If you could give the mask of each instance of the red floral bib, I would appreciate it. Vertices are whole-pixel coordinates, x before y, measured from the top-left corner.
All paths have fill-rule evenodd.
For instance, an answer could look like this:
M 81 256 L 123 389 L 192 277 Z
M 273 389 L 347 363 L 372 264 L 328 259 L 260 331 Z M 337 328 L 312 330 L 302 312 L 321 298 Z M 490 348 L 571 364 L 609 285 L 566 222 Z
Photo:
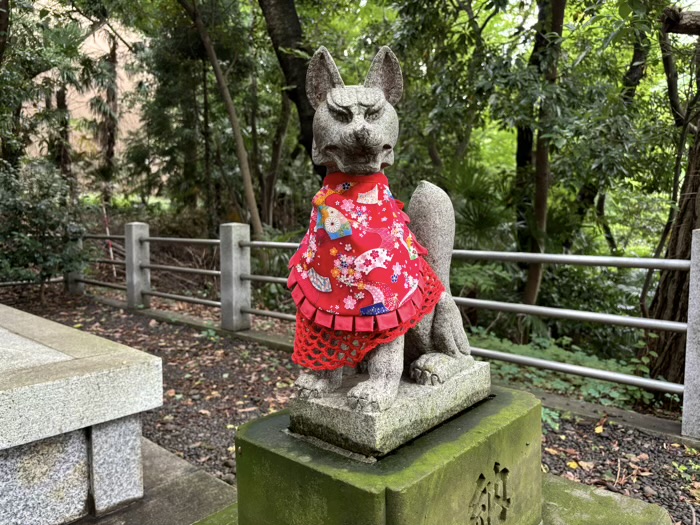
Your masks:
M 433 309 L 445 288 L 422 257 L 428 252 L 419 245 L 408 227 L 409 219 L 403 208 L 403 204 L 392 196 L 384 173 L 354 176 L 341 173 L 327 175 L 321 189 L 314 197 L 309 229 L 289 265 L 291 271 L 288 283 L 298 309 L 296 338 L 293 359 L 297 364 L 316 370 L 330 370 L 359 364 L 369 351 L 402 335 Z

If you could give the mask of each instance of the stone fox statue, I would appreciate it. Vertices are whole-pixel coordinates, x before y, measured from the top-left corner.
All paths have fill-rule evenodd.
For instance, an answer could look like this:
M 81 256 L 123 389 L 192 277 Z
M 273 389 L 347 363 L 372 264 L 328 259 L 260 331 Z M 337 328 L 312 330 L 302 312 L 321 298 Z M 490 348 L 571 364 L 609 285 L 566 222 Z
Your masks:
M 399 61 L 388 47 L 382 47 L 374 59 L 363 86 L 345 86 L 330 53 L 322 46 L 310 60 L 306 88 L 312 105 L 316 110 L 313 125 L 314 140 L 312 153 L 314 162 L 328 168 L 321 190 L 313 198 L 309 229 L 290 263 L 289 286 L 298 309 L 293 361 L 308 369 L 296 380 L 299 397 L 320 397 L 341 387 L 343 368 L 366 367 L 369 378 L 350 389 L 346 397 L 351 408 L 366 412 L 386 410 L 393 404 L 403 372 L 422 385 L 438 385 L 473 363 L 459 311 L 449 293 L 449 275 L 455 228 L 453 207 L 447 193 L 424 180 L 413 193 L 408 210 L 392 195 L 383 168 L 392 165 L 399 127 L 395 106 L 402 94 L 403 84 Z

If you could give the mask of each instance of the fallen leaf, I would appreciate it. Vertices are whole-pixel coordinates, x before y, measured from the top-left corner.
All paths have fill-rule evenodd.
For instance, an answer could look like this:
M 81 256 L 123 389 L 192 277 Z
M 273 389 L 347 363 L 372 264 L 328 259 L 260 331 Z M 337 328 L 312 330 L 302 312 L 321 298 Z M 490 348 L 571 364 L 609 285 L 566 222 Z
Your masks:
M 551 448 L 545 448 L 545 451 L 550 454 L 553 455 L 559 455 L 559 450 Z
M 595 427 L 595 432 L 596 434 L 600 434 L 603 433 L 604 429 L 605 428 L 601 425 Z
M 579 464 L 575 461 L 570 461 L 566 463 L 567 466 L 573 470 L 576 470 L 579 466 Z
M 594 468 L 595 464 L 592 462 L 579 461 L 578 463 L 581 468 L 585 471 L 588 472 L 592 470 Z

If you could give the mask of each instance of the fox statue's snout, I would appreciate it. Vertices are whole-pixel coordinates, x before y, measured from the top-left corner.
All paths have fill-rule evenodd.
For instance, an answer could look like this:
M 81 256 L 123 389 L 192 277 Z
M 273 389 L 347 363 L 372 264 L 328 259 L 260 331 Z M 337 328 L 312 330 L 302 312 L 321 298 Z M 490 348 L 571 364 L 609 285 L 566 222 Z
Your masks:
M 313 124 L 314 138 L 312 154 L 315 163 L 327 167 L 330 173 L 336 171 L 352 174 L 371 174 L 379 172 L 394 162 L 393 149 L 398 138 L 399 127 L 397 114 L 393 106 L 401 97 L 403 84 L 398 60 L 388 48 L 382 48 L 374 60 L 363 86 L 345 86 L 329 53 L 322 47 L 311 60 L 307 77 L 307 93 L 316 113 Z

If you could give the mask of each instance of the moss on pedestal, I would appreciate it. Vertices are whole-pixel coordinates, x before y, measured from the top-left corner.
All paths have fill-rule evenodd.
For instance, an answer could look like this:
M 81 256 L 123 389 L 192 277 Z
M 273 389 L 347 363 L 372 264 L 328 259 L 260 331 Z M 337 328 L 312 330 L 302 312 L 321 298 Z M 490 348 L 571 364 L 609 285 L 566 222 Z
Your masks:
M 290 421 L 285 413 L 275 414 L 240 427 L 237 439 L 237 463 L 240 525 L 461 525 L 489 517 L 497 523 L 505 525 L 538 525 L 541 519 L 540 424 L 540 403 L 533 395 L 496 387 L 493 398 L 481 403 L 401 447 L 373 464 L 365 464 L 319 448 L 284 433 Z

